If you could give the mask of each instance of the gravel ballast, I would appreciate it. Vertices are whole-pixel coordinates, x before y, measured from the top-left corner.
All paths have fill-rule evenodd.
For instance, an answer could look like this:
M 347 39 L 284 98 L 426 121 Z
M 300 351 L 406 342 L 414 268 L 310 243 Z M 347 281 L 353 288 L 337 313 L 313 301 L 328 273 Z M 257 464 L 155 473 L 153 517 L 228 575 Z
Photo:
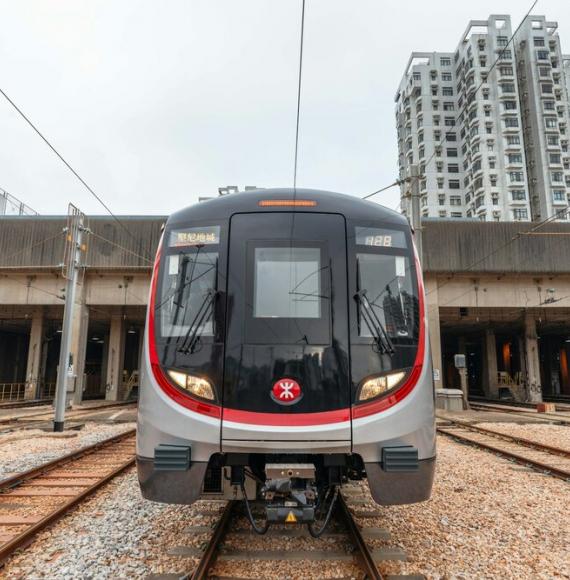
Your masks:
M 381 507 L 372 503 L 368 506 L 359 505 L 358 510 L 370 509 L 378 512 L 378 518 L 362 518 L 361 525 L 385 528 L 391 532 L 391 540 L 371 540 L 374 546 L 399 546 L 407 552 L 409 562 L 388 562 L 381 564 L 381 572 L 395 574 L 424 574 L 429 578 L 451 579 L 468 578 L 570 578 L 568 550 L 570 526 L 570 484 L 529 470 L 487 452 L 463 445 L 440 436 L 438 442 L 438 469 L 433 497 L 430 501 L 416 505 Z M 201 515 L 200 510 L 210 514 L 223 506 L 218 502 L 198 502 L 192 506 L 172 506 L 148 502 L 141 498 L 135 471 L 129 470 L 100 491 L 52 528 L 41 533 L 33 544 L 11 560 L 0 573 L 1 578 L 52 578 L 65 579 L 141 578 L 153 573 L 177 573 L 190 570 L 197 559 L 174 557 L 166 552 L 178 546 L 202 547 L 209 534 L 192 534 L 184 531 L 190 526 L 214 525 L 216 515 Z M 290 564 L 296 573 L 282 575 L 273 570 L 271 578 L 325 578 L 325 567 L 320 568 L 324 575 L 300 562 Z
M 62 433 L 52 433 L 39 430 L 24 430 L 0 435 L 0 480 L 32 468 L 87 446 L 134 428 L 135 423 L 123 423 L 114 425 L 88 423 L 79 431 L 66 431 Z

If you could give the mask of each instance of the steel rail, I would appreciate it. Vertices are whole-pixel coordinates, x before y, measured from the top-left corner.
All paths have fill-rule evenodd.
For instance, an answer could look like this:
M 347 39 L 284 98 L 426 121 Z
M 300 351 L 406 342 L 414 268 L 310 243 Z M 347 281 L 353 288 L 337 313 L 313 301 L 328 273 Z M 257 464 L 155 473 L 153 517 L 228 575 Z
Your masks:
M 564 414 L 558 415 L 551 413 L 539 413 L 530 409 L 522 407 L 518 409 L 510 408 L 499 404 L 493 405 L 495 404 L 479 403 L 471 402 L 470 406 L 472 410 L 487 411 L 495 411 L 514 414 L 523 417 L 528 418 L 530 417 L 537 420 L 545 422 L 557 422 L 563 424 L 570 424 L 570 417 Z
M 112 479 L 134 464 L 135 460 L 135 453 L 129 458 L 97 481 L 57 507 L 39 521 L 31 525 L 6 543 L 0 545 L 0 567 L 17 550 L 29 545 L 37 533 L 55 522 L 77 505 Z M 67 465 L 73 461 L 78 460 L 119 443 L 134 436 L 135 430 L 128 431 L 49 462 L 38 467 L 16 475 L 0 482 L 0 491 L 8 492 L 25 482 L 30 481 L 47 473 L 59 467 Z
M 523 437 L 515 436 L 503 433 L 477 425 L 473 425 L 465 422 L 454 419 L 448 419 L 449 421 L 466 429 L 495 437 L 510 442 L 555 455 L 559 455 L 563 457 L 570 458 L 570 450 L 542 443 Z
M 482 441 L 477 441 L 464 436 L 459 432 L 442 427 L 437 427 L 437 431 L 448 436 L 486 450 L 501 454 L 506 457 L 510 458 L 523 465 L 529 465 L 536 468 L 541 471 L 544 471 L 553 476 L 566 480 L 570 480 L 570 471 L 556 467 L 514 452 Z
M 230 522 L 236 506 L 240 500 L 230 500 L 226 506 L 220 518 L 217 523 L 204 552 L 201 557 L 197 567 L 192 573 L 181 577 L 185 580 L 202 580 L 207 578 L 210 570 L 215 561 L 218 550 L 227 531 L 228 531 Z
M 378 580 L 382 580 L 383 577 L 378 570 L 373 557 L 360 531 L 360 530 L 351 513 L 342 494 L 340 494 L 337 500 L 337 510 L 339 510 L 340 514 L 346 525 L 351 538 L 358 551 L 357 557 L 360 561 L 361 565 L 369 579 Z

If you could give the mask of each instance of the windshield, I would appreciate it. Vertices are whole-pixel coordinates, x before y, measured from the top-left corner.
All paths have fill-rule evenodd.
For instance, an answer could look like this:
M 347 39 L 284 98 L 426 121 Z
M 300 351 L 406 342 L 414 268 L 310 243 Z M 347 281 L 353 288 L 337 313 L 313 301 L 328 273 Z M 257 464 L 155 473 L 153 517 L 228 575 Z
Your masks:
M 419 318 L 419 307 L 416 286 L 414 281 L 415 271 L 411 257 L 404 255 L 405 239 L 403 232 L 367 228 L 361 237 L 357 234 L 357 245 L 367 246 L 366 251 L 357 252 L 357 289 L 367 300 L 391 341 L 395 343 L 408 343 L 417 341 Z M 374 337 L 373 331 L 367 323 L 362 299 L 359 303 L 359 337 Z
M 321 250 L 317 248 L 295 247 L 256 247 L 254 257 L 254 308 L 253 317 L 258 318 L 321 318 Z
M 156 309 L 160 317 L 160 336 L 165 337 L 184 337 L 195 332 L 203 336 L 213 336 L 213 318 L 211 308 L 205 317 L 200 316 L 200 312 L 204 310 L 206 302 L 215 289 L 217 271 L 218 253 L 207 250 L 202 246 L 179 249 L 174 253 L 167 255 L 163 267 L 161 290 Z

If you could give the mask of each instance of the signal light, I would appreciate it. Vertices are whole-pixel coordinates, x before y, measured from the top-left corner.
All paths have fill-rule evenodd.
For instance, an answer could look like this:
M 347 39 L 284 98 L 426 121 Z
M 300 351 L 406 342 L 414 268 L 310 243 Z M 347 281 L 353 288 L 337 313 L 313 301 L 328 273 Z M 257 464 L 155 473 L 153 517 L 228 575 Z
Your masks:
M 313 200 L 292 199 L 294 200 L 280 199 L 282 200 L 262 200 L 257 203 L 261 207 L 313 207 L 317 206 L 317 202 Z

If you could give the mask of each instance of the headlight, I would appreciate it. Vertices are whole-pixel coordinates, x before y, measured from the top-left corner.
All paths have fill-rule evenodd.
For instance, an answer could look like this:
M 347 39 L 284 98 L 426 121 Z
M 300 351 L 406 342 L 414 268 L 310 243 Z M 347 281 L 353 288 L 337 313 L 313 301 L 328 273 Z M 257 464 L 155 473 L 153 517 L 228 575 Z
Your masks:
M 359 400 L 362 401 L 374 398 L 388 391 L 400 383 L 407 373 L 403 372 L 396 372 L 390 374 L 368 380 L 363 384 L 359 394 Z
M 176 371 L 168 370 L 167 372 L 170 378 L 179 386 L 194 395 L 202 398 L 212 400 L 215 398 L 212 386 L 207 380 L 191 375 Z

